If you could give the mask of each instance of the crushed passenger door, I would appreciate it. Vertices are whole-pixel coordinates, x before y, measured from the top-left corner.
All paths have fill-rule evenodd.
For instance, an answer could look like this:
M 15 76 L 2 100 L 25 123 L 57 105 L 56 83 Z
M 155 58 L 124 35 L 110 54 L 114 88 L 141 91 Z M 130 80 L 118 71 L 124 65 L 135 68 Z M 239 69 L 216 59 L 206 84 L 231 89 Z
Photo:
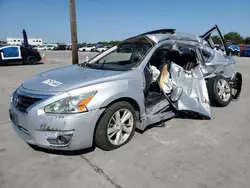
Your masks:
M 209 101 L 208 93 L 205 80 L 204 79 L 201 70 L 200 64 L 197 65 L 193 70 L 189 71 L 184 70 L 182 67 L 174 63 L 172 63 L 170 72 L 173 85 L 173 89 L 170 96 L 170 99 L 174 107 L 179 111 L 190 111 L 195 112 L 204 116 L 208 118 L 211 118 L 211 109 Z

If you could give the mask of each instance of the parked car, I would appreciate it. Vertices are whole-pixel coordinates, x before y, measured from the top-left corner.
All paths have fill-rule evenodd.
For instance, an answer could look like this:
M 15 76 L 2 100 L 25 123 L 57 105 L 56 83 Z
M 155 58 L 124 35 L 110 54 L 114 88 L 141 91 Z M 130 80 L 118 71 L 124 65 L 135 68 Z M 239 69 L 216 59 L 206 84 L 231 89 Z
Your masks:
M 95 50 L 95 46 L 93 45 L 89 45 L 79 48 L 79 51 L 82 52 L 90 52 Z
M 110 46 L 104 46 L 96 48 L 96 51 L 99 52 L 103 52 L 110 48 Z
M 240 56 L 243 57 L 250 57 L 250 45 L 248 46 L 247 46 L 242 50 L 240 52 Z
M 45 46 L 37 46 L 32 49 L 34 49 L 39 51 L 43 51 L 47 50 L 47 47 Z
M 72 50 L 72 46 L 71 45 L 67 45 L 66 49 L 68 50 Z
M 203 35 L 199 36 L 177 34 L 174 29 L 165 29 L 148 32 L 128 39 L 83 63 L 58 68 L 44 72 L 28 80 L 15 90 L 11 97 L 9 113 L 13 129 L 28 144 L 56 150 L 76 150 L 91 147 L 93 144 L 104 150 L 111 150 L 121 147 L 132 139 L 136 128 L 143 130 L 150 125 L 168 120 L 181 113 L 199 116 L 206 119 L 211 119 L 211 105 L 226 106 L 234 99 L 238 98 L 241 91 L 242 77 L 235 69 L 235 59 L 229 54 L 225 44 L 225 55 L 214 49 L 214 45 L 210 35 L 215 31 L 219 31 L 221 40 L 224 40 L 217 25 Z
M 244 48 L 248 46 L 247 44 L 241 44 L 240 46 L 239 44 L 240 50 L 240 51 L 244 49 Z
M 55 46 L 53 45 L 47 45 L 45 46 L 46 50 L 54 50 Z
M 13 64 L 21 64 L 19 63 L 26 64 L 35 64 L 41 60 L 41 57 L 39 52 L 30 48 L 21 46 L 14 46 L 8 45 L 10 46 L 4 46 L 0 47 L 0 65 Z
M 226 46 L 228 50 L 228 52 L 232 55 L 236 55 L 238 56 L 240 51 L 240 47 L 236 44 L 230 41 L 228 41 L 226 42 Z M 224 46 L 223 44 L 216 44 L 215 46 L 218 51 L 218 49 L 224 52 L 225 51 Z
M 58 44 L 56 47 L 55 46 L 53 50 L 67 50 L 67 45 L 62 44 Z
M 229 53 L 231 53 L 233 55 L 237 55 L 238 56 L 240 52 L 240 48 L 239 45 L 238 45 L 232 41 L 227 41 L 226 43 Z

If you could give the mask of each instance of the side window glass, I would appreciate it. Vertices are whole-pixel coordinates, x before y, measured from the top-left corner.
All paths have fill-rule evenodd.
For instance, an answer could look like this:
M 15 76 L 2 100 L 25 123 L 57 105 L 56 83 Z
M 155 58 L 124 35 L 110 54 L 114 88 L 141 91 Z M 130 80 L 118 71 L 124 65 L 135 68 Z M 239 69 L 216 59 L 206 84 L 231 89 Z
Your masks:
M 19 57 L 19 52 L 18 47 L 6 47 L 8 48 L 4 48 L 2 49 L 3 55 L 3 57 L 7 58 L 12 57 Z

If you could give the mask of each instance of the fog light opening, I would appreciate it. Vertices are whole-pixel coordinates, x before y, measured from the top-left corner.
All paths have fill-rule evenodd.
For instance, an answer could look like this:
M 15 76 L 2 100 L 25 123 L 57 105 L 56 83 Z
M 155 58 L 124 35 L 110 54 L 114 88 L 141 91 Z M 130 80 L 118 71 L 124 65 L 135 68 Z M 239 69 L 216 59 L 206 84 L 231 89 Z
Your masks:
M 70 142 L 72 138 L 73 134 L 68 134 L 70 135 L 59 135 L 55 138 L 49 138 L 47 139 L 50 144 L 55 145 L 68 145 Z
M 57 137 L 57 143 L 60 144 L 66 144 L 70 141 L 64 136 L 61 135 Z

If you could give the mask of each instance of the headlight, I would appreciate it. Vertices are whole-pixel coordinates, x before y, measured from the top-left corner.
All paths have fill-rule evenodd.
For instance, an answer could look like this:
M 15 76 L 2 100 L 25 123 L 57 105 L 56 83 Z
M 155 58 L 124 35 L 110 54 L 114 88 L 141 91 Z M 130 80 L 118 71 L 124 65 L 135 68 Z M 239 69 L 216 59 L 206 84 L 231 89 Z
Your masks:
M 87 110 L 87 105 L 91 100 L 97 92 L 95 91 L 90 93 L 80 94 L 75 96 L 71 96 L 60 100 L 53 103 L 45 107 L 44 111 L 47 113 L 75 113 L 86 112 Z
M 13 99 L 16 94 L 17 90 L 15 90 L 12 94 L 10 98 L 10 102 L 13 103 Z

